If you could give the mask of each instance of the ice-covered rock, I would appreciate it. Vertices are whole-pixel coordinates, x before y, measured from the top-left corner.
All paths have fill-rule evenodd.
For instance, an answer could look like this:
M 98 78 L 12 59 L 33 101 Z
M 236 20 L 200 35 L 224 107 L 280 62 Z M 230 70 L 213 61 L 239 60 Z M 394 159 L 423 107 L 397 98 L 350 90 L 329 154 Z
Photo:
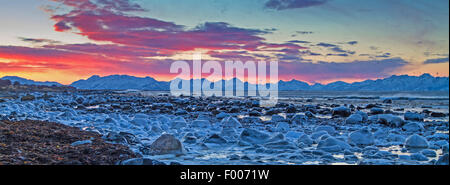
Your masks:
M 420 153 L 414 153 L 410 155 L 411 160 L 422 161 L 428 161 L 428 158 L 422 154 Z
M 221 121 L 222 126 L 225 127 L 230 127 L 237 128 L 242 127 L 241 123 L 235 118 L 230 116 L 225 118 Z
M 416 113 L 414 113 L 409 111 L 404 114 L 404 119 L 407 120 L 418 121 L 422 121 L 424 120 L 424 116 L 422 114 Z
M 415 134 L 408 137 L 405 142 L 405 146 L 408 148 L 428 148 L 429 144 L 427 140 L 423 137 L 416 134 Z
M 328 135 L 328 132 L 323 130 L 321 131 L 315 132 L 311 134 L 311 138 L 314 140 L 315 140 L 322 136 L 323 135 Z
M 75 146 L 73 147 L 80 145 L 88 144 L 92 144 L 92 141 L 90 140 L 84 140 L 82 141 L 77 141 L 72 143 L 71 146 Z
M 212 134 L 212 135 L 206 138 L 205 137 L 204 143 L 216 144 L 223 145 L 221 144 L 226 144 L 227 142 L 228 141 L 217 134 Z
M 384 110 L 380 108 L 375 107 L 370 109 L 370 113 L 374 115 L 377 114 L 383 114 L 384 112 Z
M 134 118 L 137 119 L 137 118 L 140 119 L 147 119 L 150 117 L 146 114 L 140 113 L 136 113 L 138 114 L 135 114 Z
M 163 124 L 167 124 L 171 122 L 170 118 L 166 117 L 168 116 L 163 115 L 159 115 L 158 117 L 157 115 L 157 119 Z
M 332 116 L 334 116 L 347 117 L 351 115 L 351 110 L 349 108 L 342 106 L 341 107 L 337 107 L 332 109 Z
M 266 148 L 275 149 L 297 149 L 297 147 L 291 143 L 285 140 L 280 140 L 282 141 L 276 141 L 267 143 L 264 145 Z
M 138 137 L 137 139 L 136 136 L 130 133 L 124 132 L 118 132 L 120 133 L 112 132 L 108 132 L 108 134 L 104 136 L 103 136 L 106 141 L 109 141 L 117 143 L 125 144 L 129 144 L 131 145 L 139 143 Z
M 291 123 L 297 124 L 301 124 L 305 123 L 308 119 L 308 117 L 304 115 L 298 114 L 296 114 L 296 116 L 295 114 L 291 120 Z
M 352 147 L 345 142 L 337 139 L 333 137 L 329 137 L 325 139 L 320 141 L 318 144 L 317 148 L 328 152 L 335 152 L 344 151 L 345 149 L 349 149 Z
M 313 140 L 309 137 L 310 136 L 304 133 L 300 133 L 302 134 L 298 137 L 297 142 L 298 144 L 302 143 L 307 146 L 311 146 L 313 144 Z
M 260 132 L 256 130 L 248 128 L 245 128 L 242 132 L 240 136 L 240 140 L 247 143 L 254 144 L 261 144 L 267 142 L 267 141 L 270 137 L 268 134 Z
M 189 113 L 185 110 L 183 109 L 177 109 L 174 114 L 177 115 L 185 115 Z
M 387 140 L 391 142 L 399 142 L 404 143 L 406 139 L 406 137 L 402 135 L 399 134 L 389 133 L 388 137 L 387 135 Z
M 151 153 L 155 155 L 170 154 L 179 154 L 183 153 L 183 146 L 181 142 L 172 135 L 168 134 L 164 134 L 154 141 L 150 146 Z
M 185 143 L 192 144 L 197 142 L 197 137 L 193 135 L 195 134 L 190 133 L 187 133 L 187 135 L 186 133 L 184 137 L 183 135 L 182 142 Z
M 370 120 L 378 123 L 381 124 L 387 125 L 393 127 L 399 127 L 403 126 L 404 122 L 405 121 L 401 118 L 397 116 L 395 116 L 391 114 L 377 114 L 379 115 L 370 116 L 369 119 Z
M 368 120 L 368 114 L 362 111 L 356 111 L 355 114 L 357 114 L 361 116 L 362 117 L 362 121 L 364 121 L 364 122 Z
M 285 133 L 289 131 L 290 129 L 289 124 L 285 122 L 279 122 L 277 125 L 276 130 L 279 132 Z
M 350 133 L 349 137 L 348 138 L 348 142 L 357 145 L 373 145 L 375 140 L 373 135 L 367 128 L 363 128 L 363 129 Z
M 113 118 L 106 118 L 104 121 L 104 123 L 109 124 L 114 124 L 112 125 L 117 124 L 117 121 Z
M 315 128 L 315 132 L 325 131 L 330 135 L 334 135 L 336 132 L 335 128 L 327 125 L 323 126 L 319 126 Z
M 436 157 L 437 155 L 435 151 L 430 149 L 425 149 L 421 151 L 422 154 L 428 157 Z
M 435 165 L 449 165 L 449 155 L 448 153 L 444 155 L 439 158 L 435 163 Z
M 422 124 L 417 122 L 410 122 L 406 124 L 401 128 L 404 130 L 408 132 L 419 132 L 424 130 L 424 128 Z
M 271 121 L 276 123 L 279 122 L 285 122 L 286 120 L 283 116 L 275 114 L 276 115 L 272 115 Z
M 217 120 L 218 119 L 222 119 L 231 116 L 227 113 L 221 112 L 220 113 L 216 115 Z
M 285 136 L 287 138 L 298 139 L 301 135 L 305 134 L 301 132 L 290 131 L 286 133 Z
M 446 117 L 446 114 L 441 112 L 433 112 L 429 115 L 432 117 Z
M 190 124 L 194 127 L 206 128 L 212 124 L 207 120 L 201 120 L 197 119 L 197 120 L 192 121 L 192 124 Z
M 352 115 L 348 117 L 345 121 L 346 124 L 358 124 L 362 122 L 363 121 L 363 117 L 359 114 L 352 114 Z
M 149 122 L 147 119 L 138 117 L 138 118 L 135 117 L 130 123 L 134 124 L 132 125 L 141 126 L 146 126 L 150 123 Z
M 187 126 L 187 122 L 186 121 L 183 117 L 179 116 L 178 116 L 174 118 L 173 118 L 171 122 L 170 127 L 173 129 L 179 129 L 183 128 Z
M 305 115 L 306 116 L 309 118 L 315 118 L 315 116 L 311 111 L 307 111 L 304 113 Z

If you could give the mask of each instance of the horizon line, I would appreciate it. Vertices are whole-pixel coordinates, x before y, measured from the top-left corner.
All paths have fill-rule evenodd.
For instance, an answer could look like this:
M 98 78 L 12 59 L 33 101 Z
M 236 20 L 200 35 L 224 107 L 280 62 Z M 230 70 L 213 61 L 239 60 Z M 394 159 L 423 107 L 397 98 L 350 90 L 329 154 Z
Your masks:
M 350 84 L 367 81 L 370 80 L 374 81 L 376 80 L 389 78 L 395 76 L 402 76 L 419 77 L 424 75 L 428 75 L 434 78 L 450 78 L 450 76 L 435 76 L 429 73 L 423 73 L 419 75 L 397 74 L 391 75 L 387 77 L 374 78 L 370 79 L 370 78 L 364 80 L 351 82 L 347 82 L 339 80 L 333 81 L 328 83 L 324 83 L 316 82 L 314 83 L 292 78 L 288 80 L 278 80 L 277 83 L 282 82 L 286 82 L 297 81 L 306 83 L 309 85 L 317 85 L 315 84 L 323 85 L 327 85 L 338 82 L 343 82 L 349 84 Z M 46 82 L 50 83 L 55 82 L 65 86 L 69 86 L 74 83 L 81 80 L 87 80 L 92 77 L 97 76 L 101 78 L 111 76 L 127 76 L 139 78 L 151 78 L 157 81 L 158 82 L 170 82 L 178 78 L 174 78 L 168 81 L 164 80 L 158 80 L 154 77 L 150 76 L 136 76 L 125 74 L 113 74 L 111 75 L 103 75 L 105 76 L 97 75 L 91 75 L 91 76 L 84 79 L 82 78 L 78 80 L 74 81 L 69 84 L 66 84 L 55 81 L 36 81 L 32 79 L 26 78 L 19 76 L 13 76 L 9 75 L 1 76 L 0 79 L 4 78 L 5 77 L 17 77 L 28 80 L 31 80 L 35 82 Z M 216 82 L 221 80 L 225 80 L 238 79 L 242 82 L 247 83 L 249 83 L 247 79 L 247 81 L 241 79 L 237 77 L 232 77 L 234 78 L 227 79 L 223 78 L 219 80 L 213 81 L 210 82 Z M 180 78 L 180 79 L 185 80 L 206 80 L 206 78 L 196 78 L 184 79 Z M 267 84 L 272 82 L 264 83 Z

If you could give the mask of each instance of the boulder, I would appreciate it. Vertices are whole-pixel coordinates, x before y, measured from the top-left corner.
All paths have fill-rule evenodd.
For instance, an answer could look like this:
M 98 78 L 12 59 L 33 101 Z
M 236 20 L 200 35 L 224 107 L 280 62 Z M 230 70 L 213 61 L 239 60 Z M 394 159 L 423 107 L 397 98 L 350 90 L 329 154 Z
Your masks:
M 382 124 L 387 125 L 393 127 L 399 127 L 403 126 L 405 122 L 404 121 L 403 119 L 397 116 L 395 116 L 391 114 L 378 114 L 380 115 L 375 115 L 370 117 L 369 120 L 371 120 L 377 122 L 378 124 Z
M 235 118 L 230 116 L 229 116 L 225 118 L 221 121 L 222 126 L 224 127 L 228 127 L 237 128 L 242 127 L 241 123 Z
M 342 106 L 341 107 L 337 107 L 332 109 L 332 116 L 347 117 L 351 115 L 351 110 L 349 108 Z
M 432 112 L 430 115 L 433 117 L 446 117 L 446 114 L 445 113 L 437 112 Z
M 308 119 L 308 117 L 304 115 L 298 114 L 296 114 L 296 116 L 295 114 L 291 120 L 291 123 L 297 124 L 301 124 L 305 123 Z
M 405 142 L 405 146 L 408 148 L 428 148 L 429 145 L 427 140 L 423 137 L 416 134 L 415 134 L 408 137 Z
M 285 122 L 286 120 L 283 116 L 275 114 L 275 115 L 272 116 L 271 121 L 276 123 L 277 122 Z
M 307 116 L 309 118 L 315 118 L 315 116 L 312 112 L 308 111 L 307 111 L 304 113 L 306 117 Z
M 422 121 L 424 120 L 424 116 L 422 114 L 416 113 L 414 113 L 409 111 L 404 114 L 404 119 L 407 120 L 418 121 Z
M 289 131 L 290 129 L 289 124 L 285 122 L 281 122 L 277 124 L 276 130 L 279 132 L 285 133 Z
M 383 114 L 384 112 L 384 110 L 380 108 L 375 107 L 370 109 L 370 113 L 374 115 L 379 114 Z
M 230 116 L 228 113 L 221 112 L 217 114 L 216 117 L 218 119 L 222 119 L 227 117 Z
M 223 137 L 227 138 L 231 138 L 233 139 L 237 137 L 237 133 L 235 129 L 231 127 L 222 127 L 222 129 L 220 135 Z
M 247 143 L 254 144 L 262 144 L 266 142 L 270 137 L 268 134 L 260 132 L 256 130 L 248 128 L 245 128 L 242 132 L 240 136 L 240 140 Z
M 282 141 L 278 141 L 270 142 L 264 145 L 266 148 L 275 149 L 297 149 L 297 147 L 291 143 L 285 140 L 280 140 Z
M 350 134 L 348 138 L 348 142 L 357 145 L 373 145 L 375 140 L 373 134 L 366 128 L 350 133 Z
M 212 124 L 207 120 L 202 120 L 196 119 L 198 120 L 194 120 L 192 123 L 192 126 L 195 127 L 206 128 Z
M 436 157 L 437 155 L 435 151 L 430 149 L 424 149 L 426 150 L 422 150 L 421 153 L 426 156 L 429 157 Z
M 357 124 L 362 123 L 363 119 L 363 117 L 359 114 L 352 114 L 352 115 L 348 117 L 345 121 L 346 124 Z
M 161 136 L 150 145 L 150 149 L 152 154 L 156 155 L 171 154 L 179 154 L 183 153 L 183 146 L 181 142 L 172 135 L 168 134 L 164 134 Z
M 391 133 L 389 133 L 388 137 L 387 135 L 387 140 L 390 142 L 397 142 L 404 143 L 406 139 L 405 136 L 397 134 Z
M 311 134 L 311 138 L 314 140 L 315 140 L 324 135 L 328 135 L 328 132 L 323 130 L 321 131 L 315 132 Z
M 356 111 L 355 114 L 357 114 L 361 116 L 362 117 L 362 121 L 364 121 L 364 122 L 368 120 L 368 114 L 362 111 Z
M 404 130 L 408 132 L 419 132 L 424 130 L 424 128 L 422 124 L 417 122 L 411 122 L 406 124 L 401 128 Z
M 315 132 L 324 131 L 325 131 L 330 135 L 334 135 L 336 132 L 335 128 L 327 125 L 325 126 L 319 126 L 315 128 Z
M 286 109 L 286 113 L 296 113 L 297 111 L 296 107 L 291 105 L 292 106 L 288 106 Z
M 21 97 L 21 101 L 32 101 L 36 99 L 35 96 L 31 95 L 27 94 L 29 95 L 26 95 Z
M 333 137 L 329 137 L 325 139 L 320 141 L 318 144 L 317 148 L 328 152 L 335 152 L 344 151 L 345 149 L 349 149 L 352 147 L 346 143 Z
M 302 134 L 298 137 L 297 141 L 297 145 L 298 144 L 302 143 L 307 146 L 311 146 L 313 144 L 313 140 L 306 134 L 304 133 L 300 133 Z
M 435 165 L 449 165 L 449 155 L 448 153 L 444 155 L 439 158 L 435 163 Z
M 208 137 L 204 140 L 204 143 L 217 144 L 226 144 L 227 142 L 227 140 L 226 140 L 220 136 L 216 134 L 214 134 Z
M 428 158 L 427 157 L 420 153 L 414 153 L 410 155 L 411 160 L 420 161 L 428 161 Z

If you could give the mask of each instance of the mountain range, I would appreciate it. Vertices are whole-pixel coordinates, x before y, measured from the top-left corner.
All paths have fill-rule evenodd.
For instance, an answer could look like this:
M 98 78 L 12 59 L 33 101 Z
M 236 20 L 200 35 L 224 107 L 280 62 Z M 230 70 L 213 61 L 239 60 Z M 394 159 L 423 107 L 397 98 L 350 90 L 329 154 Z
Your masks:
M 284 91 L 302 90 L 305 91 L 449 91 L 449 77 L 434 77 L 429 74 L 424 74 L 420 76 L 396 75 L 387 78 L 375 80 L 366 80 L 361 82 L 349 83 L 339 81 L 327 84 L 326 85 L 317 83 L 310 86 L 308 83 L 296 80 L 278 82 L 278 89 Z M 125 75 L 113 75 L 102 77 L 95 75 L 85 80 L 78 80 L 70 85 L 78 89 L 101 90 L 125 90 L 129 89 L 140 90 L 156 90 L 163 91 L 170 90 L 170 82 L 158 81 L 150 77 L 137 77 Z M 22 84 L 33 85 L 61 86 L 61 84 L 54 82 L 39 82 L 18 77 L 12 76 L 7 76 L 0 79 L 9 80 L 13 82 L 17 81 Z M 238 83 L 244 83 L 245 89 L 252 85 L 241 81 L 238 79 L 230 79 Z M 199 80 L 190 80 L 190 84 Z M 225 83 L 223 83 L 223 87 L 225 87 Z M 203 82 L 205 79 L 201 79 Z
M 7 76 L 0 78 L 3 80 L 10 80 L 12 83 L 17 82 L 23 85 L 31 85 L 48 86 L 63 86 L 63 85 L 57 82 L 48 82 L 50 81 L 41 82 L 27 79 L 15 76 Z

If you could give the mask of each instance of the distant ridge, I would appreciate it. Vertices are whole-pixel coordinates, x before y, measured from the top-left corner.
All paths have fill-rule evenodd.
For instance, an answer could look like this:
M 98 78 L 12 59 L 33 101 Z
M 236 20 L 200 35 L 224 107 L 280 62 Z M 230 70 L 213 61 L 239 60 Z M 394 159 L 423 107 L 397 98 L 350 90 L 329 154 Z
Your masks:
M 17 82 L 18 82 L 23 85 L 31 85 L 48 86 L 63 86 L 63 85 L 57 82 L 48 82 L 50 81 L 41 82 L 27 79 L 15 76 L 6 76 L 1 78 L 3 80 L 10 80 L 12 83 Z
M 125 90 L 129 89 L 140 90 L 169 90 L 170 82 L 160 82 L 151 77 L 147 77 L 143 78 L 126 75 L 114 75 L 102 77 L 95 75 L 85 80 L 80 80 L 72 83 L 71 86 L 75 87 L 78 89 L 102 90 Z
M 296 80 L 278 82 L 278 89 L 284 91 L 449 91 L 449 77 L 434 77 L 431 75 L 426 73 L 420 76 L 396 75 L 387 78 L 375 80 L 366 80 L 361 82 L 349 83 L 338 81 L 324 85 L 317 83 L 310 86 L 308 83 Z M 101 77 L 97 75 L 95 75 L 85 80 L 78 80 L 70 85 L 78 89 L 95 90 L 126 90 L 130 89 L 139 90 L 149 90 L 166 91 L 170 90 L 170 82 L 158 81 L 151 77 L 138 77 L 126 75 L 113 75 Z M 22 84 L 32 85 L 63 86 L 56 82 L 39 82 L 18 77 L 12 76 L 6 76 L 0 79 L 9 80 L 13 82 L 17 81 Z M 249 85 L 246 81 L 244 84 L 246 90 Z M 244 83 L 238 79 L 232 79 L 239 83 Z M 191 84 L 196 80 L 190 80 Z M 203 82 L 205 79 L 201 79 Z
M 296 80 L 278 82 L 278 89 L 285 91 L 301 90 L 308 91 L 449 91 L 449 77 L 434 77 L 429 74 L 424 74 L 420 76 L 396 75 L 383 79 L 361 81 L 363 82 L 348 83 L 340 81 L 324 85 L 320 84 L 309 85 L 308 83 Z M 74 82 L 70 85 L 79 89 L 83 89 L 104 90 L 104 89 L 119 90 L 133 89 L 138 90 L 169 90 L 170 86 L 170 82 L 164 82 L 158 81 L 150 77 L 141 78 L 127 75 L 114 75 L 102 77 L 95 75 L 88 79 Z M 244 83 L 237 79 L 232 79 L 239 83 Z M 245 86 L 247 90 L 248 84 L 246 81 Z

